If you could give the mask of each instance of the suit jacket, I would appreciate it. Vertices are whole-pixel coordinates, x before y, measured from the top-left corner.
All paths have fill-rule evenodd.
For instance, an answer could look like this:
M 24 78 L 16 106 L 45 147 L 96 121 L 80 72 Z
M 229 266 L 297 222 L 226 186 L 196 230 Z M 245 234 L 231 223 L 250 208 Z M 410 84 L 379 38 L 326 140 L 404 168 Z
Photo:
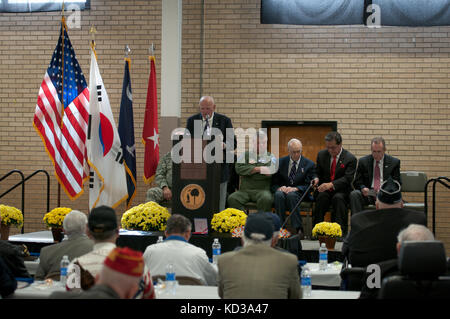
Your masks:
M 392 259 L 397 258 L 396 244 L 399 232 L 411 224 L 420 224 L 426 226 L 426 218 L 424 213 L 417 211 L 400 208 L 387 208 L 389 209 L 371 210 L 363 211 L 351 217 L 351 226 L 350 231 L 343 244 L 342 251 L 343 255 L 347 257 L 350 264 L 355 267 L 364 267 L 370 264 Z
M 292 254 L 280 251 L 269 246 L 255 245 L 251 245 L 243 248 L 239 250 L 225 253 L 218 258 L 218 290 L 220 298 L 247 299 L 296 299 L 301 298 L 301 294 L 298 270 L 298 262 L 296 256 Z
M 374 160 L 372 155 L 368 155 L 359 159 L 354 182 L 353 183 L 355 189 L 360 190 L 366 187 L 370 189 L 372 184 L 373 176 L 373 172 Z M 394 180 L 395 180 L 401 183 L 400 170 L 400 160 L 396 158 L 386 154 L 384 155 L 383 172 L 383 180 L 386 181 L 390 175 Z
M 297 169 L 293 185 L 290 184 L 289 175 L 289 168 L 290 156 L 286 156 L 279 159 L 279 165 L 278 170 L 272 177 L 272 183 L 271 190 L 274 194 L 280 186 L 295 186 L 302 193 L 306 190 L 313 179 L 317 176 L 314 162 L 308 159 L 301 155 L 300 161 L 297 166 Z
M 77 235 L 79 236 L 74 236 L 57 244 L 50 245 L 42 248 L 40 254 L 40 261 L 35 277 L 36 280 L 43 280 L 49 275 L 57 275 L 60 271 L 60 263 L 64 255 L 67 255 L 70 261 L 77 257 L 84 255 L 93 250 L 94 242 L 85 235 Z
M 336 164 L 335 177 L 334 182 L 333 180 L 334 190 L 337 192 L 349 193 L 352 189 L 352 184 L 357 164 L 357 159 L 353 154 L 343 148 L 338 161 Z M 317 173 L 319 180 L 319 185 L 323 183 L 327 183 L 331 181 L 330 176 L 330 171 L 332 159 L 327 149 L 319 151 L 317 158 Z
M 228 147 L 234 151 L 236 143 L 232 124 L 231 119 L 224 115 L 216 112 L 214 114 L 212 121 L 212 128 L 218 128 L 221 132 L 223 136 L 223 141 Z M 202 116 L 200 112 L 188 118 L 187 121 L 186 128 L 189 132 L 193 138 L 201 138 L 203 135 L 203 128 L 201 125 L 197 127 L 201 130 L 195 131 L 195 126 L 194 124 L 196 120 L 202 121 Z M 226 149 L 224 149 L 223 156 L 222 173 L 221 178 L 221 182 L 228 181 L 229 177 L 229 165 L 226 164 Z M 227 128 L 231 129 L 227 137 Z M 234 158 L 234 156 L 231 157 Z

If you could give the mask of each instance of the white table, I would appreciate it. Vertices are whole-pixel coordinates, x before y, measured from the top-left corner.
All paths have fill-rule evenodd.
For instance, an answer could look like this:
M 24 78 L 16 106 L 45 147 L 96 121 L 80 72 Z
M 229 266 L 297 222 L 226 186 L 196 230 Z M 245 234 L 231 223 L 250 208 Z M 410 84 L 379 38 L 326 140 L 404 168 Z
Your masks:
M 218 288 L 214 286 L 199 286 L 185 285 L 181 286 L 179 285 L 176 290 L 175 295 L 169 295 L 162 291 L 156 290 L 156 295 L 158 299 L 219 299 L 218 292 Z M 357 299 L 361 293 L 357 291 L 324 290 L 319 290 L 313 289 L 310 297 L 303 297 L 306 299 Z
M 341 280 L 340 275 L 342 267 L 342 263 L 334 262 L 336 263 L 329 263 L 326 270 L 319 270 L 319 263 L 307 263 L 306 265 L 309 269 L 311 273 L 311 282 L 313 286 L 340 287 Z
M 37 269 L 39 265 L 39 259 L 32 261 L 24 261 L 24 263 L 27 269 L 29 274 L 33 276 L 36 274 Z
M 318 252 L 320 245 L 318 240 L 301 240 L 302 248 L 302 250 L 315 250 Z M 338 242 L 335 243 L 335 247 L 333 251 L 342 251 L 342 248 L 343 242 L 336 241 Z
M 55 282 L 51 285 L 47 285 L 45 281 L 36 281 L 33 283 L 23 288 L 19 288 L 25 283 L 21 282 L 18 282 L 18 287 L 14 293 L 12 298 L 19 299 L 48 299 L 51 294 L 56 291 L 66 291 L 65 287 L 61 286 L 59 282 Z

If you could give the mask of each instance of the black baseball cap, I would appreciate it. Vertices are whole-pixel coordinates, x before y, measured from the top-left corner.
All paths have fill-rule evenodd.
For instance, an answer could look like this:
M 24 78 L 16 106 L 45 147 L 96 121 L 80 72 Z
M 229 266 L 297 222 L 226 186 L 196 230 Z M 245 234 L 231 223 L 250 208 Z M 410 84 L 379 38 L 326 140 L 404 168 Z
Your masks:
M 247 238 L 252 239 L 268 240 L 272 238 L 274 231 L 273 221 L 270 220 L 266 214 L 262 213 L 252 213 L 248 215 L 244 230 L 244 234 Z M 259 236 L 262 235 L 262 238 Z
M 113 208 L 106 206 L 100 206 L 93 209 L 90 213 L 88 219 L 88 226 L 91 231 L 95 233 L 100 233 L 115 230 L 118 226 L 115 212 Z

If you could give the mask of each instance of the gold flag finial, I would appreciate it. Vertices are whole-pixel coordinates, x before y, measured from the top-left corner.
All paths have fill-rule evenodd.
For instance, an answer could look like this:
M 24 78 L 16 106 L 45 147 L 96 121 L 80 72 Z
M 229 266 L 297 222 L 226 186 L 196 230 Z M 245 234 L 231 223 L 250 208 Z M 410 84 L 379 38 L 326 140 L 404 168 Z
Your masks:
M 89 32 L 91 36 L 91 43 L 92 47 L 95 47 L 95 35 L 97 32 L 97 31 L 94 25 L 92 25 Z

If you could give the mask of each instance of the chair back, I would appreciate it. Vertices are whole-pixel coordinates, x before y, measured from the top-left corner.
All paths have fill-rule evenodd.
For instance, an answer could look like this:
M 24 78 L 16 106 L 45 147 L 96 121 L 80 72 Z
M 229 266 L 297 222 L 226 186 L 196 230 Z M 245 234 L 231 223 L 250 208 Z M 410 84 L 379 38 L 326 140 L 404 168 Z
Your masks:
M 389 277 L 383 280 L 379 297 L 391 299 L 404 298 L 450 298 L 450 277 L 439 277 L 446 273 L 447 268 L 444 245 L 439 241 L 411 241 L 403 243 L 399 255 L 398 264 L 401 275 Z
M 417 171 L 402 171 L 401 174 L 401 179 L 402 183 L 401 190 L 403 192 L 424 192 L 426 183 L 427 183 L 427 177 L 426 173 Z
M 425 189 L 427 181 L 427 176 L 424 172 L 412 171 L 405 171 L 401 173 L 401 178 L 402 184 L 401 189 L 402 193 L 408 192 L 415 193 L 425 193 Z M 404 208 L 420 211 L 425 211 L 425 205 L 424 201 L 418 202 L 408 202 L 404 201 Z

